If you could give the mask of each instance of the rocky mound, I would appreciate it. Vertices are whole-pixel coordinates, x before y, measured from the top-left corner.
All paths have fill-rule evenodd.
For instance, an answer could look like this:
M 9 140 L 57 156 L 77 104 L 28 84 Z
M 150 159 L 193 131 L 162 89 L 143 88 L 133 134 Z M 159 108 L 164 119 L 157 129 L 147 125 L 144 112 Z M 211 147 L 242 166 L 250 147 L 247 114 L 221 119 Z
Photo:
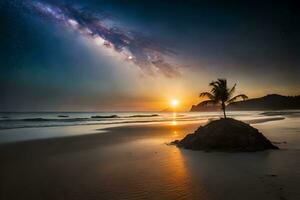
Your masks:
M 235 120 L 230 118 L 213 121 L 202 127 L 199 127 L 193 134 L 189 134 L 181 140 L 174 141 L 173 144 L 175 144 L 179 147 L 195 150 L 216 151 L 240 151 L 245 152 L 256 151 L 260 151 L 268 149 L 280 149 L 274 145 L 256 129 L 245 123 L 240 121 Z

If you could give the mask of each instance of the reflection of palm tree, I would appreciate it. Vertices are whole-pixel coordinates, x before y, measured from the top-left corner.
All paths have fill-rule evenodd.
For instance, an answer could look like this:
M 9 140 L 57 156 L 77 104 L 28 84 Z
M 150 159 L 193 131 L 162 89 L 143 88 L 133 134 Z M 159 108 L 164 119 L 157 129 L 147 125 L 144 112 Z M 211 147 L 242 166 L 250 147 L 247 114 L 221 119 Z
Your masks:
M 200 93 L 199 97 L 207 97 L 210 99 L 203 102 L 201 103 L 204 104 L 210 104 L 208 103 L 216 104 L 220 104 L 224 114 L 224 118 L 226 118 L 226 114 L 225 111 L 226 105 L 230 104 L 230 103 L 234 102 L 239 98 L 243 99 L 244 100 L 248 98 L 245 94 L 240 94 L 236 96 L 232 97 L 233 94 L 235 90 L 236 84 L 230 89 L 227 86 L 227 80 L 225 79 L 219 79 L 216 81 L 214 81 L 209 84 L 209 86 L 212 86 L 211 92 L 204 92 Z

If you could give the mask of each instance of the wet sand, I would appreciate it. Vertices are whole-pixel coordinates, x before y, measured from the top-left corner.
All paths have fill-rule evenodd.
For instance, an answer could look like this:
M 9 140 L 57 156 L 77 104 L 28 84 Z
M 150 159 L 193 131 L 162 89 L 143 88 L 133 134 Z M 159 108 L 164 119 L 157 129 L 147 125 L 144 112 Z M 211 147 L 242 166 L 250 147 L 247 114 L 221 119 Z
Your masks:
M 287 123 L 283 119 L 282 122 L 275 121 L 253 125 L 261 130 L 271 141 L 279 142 L 282 150 L 251 153 L 227 153 L 215 152 L 209 153 L 196 151 L 184 150 L 165 144 L 171 141 L 182 138 L 186 134 L 194 131 L 200 124 L 196 123 L 184 124 L 158 124 L 138 126 L 127 126 L 111 128 L 104 132 L 72 137 L 45 139 L 0 145 L 0 157 L 1 161 L 0 178 L 0 200 L 17 199 L 167 199 L 231 199 L 289 199 L 300 199 L 299 187 L 300 183 L 300 139 L 298 129 L 288 133 L 289 124 L 282 126 Z M 279 131 L 286 131 L 286 134 L 277 134 Z

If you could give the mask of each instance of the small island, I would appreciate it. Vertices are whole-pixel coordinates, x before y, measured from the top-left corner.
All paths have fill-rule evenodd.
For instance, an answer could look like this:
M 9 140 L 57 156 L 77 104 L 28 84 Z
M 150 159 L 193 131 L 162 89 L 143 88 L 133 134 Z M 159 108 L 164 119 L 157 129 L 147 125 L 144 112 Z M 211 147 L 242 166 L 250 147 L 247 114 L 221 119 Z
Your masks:
M 240 94 L 233 97 L 233 94 L 235 90 L 236 84 L 231 88 L 227 88 L 227 79 L 219 79 L 216 81 L 214 81 L 209 84 L 212 87 L 211 92 L 204 92 L 200 93 L 199 97 L 208 97 L 209 100 L 203 101 L 202 105 L 210 104 L 219 106 L 223 110 L 224 118 L 217 120 L 213 121 L 204 126 L 200 126 L 193 134 L 189 134 L 181 140 L 176 140 L 171 143 L 183 148 L 195 150 L 215 151 L 246 152 L 260 151 L 270 149 L 280 149 L 274 145 L 261 133 L 256 129 L 245 123 L 231 118 L 226 118 L 226 106 L 235 102 L 238 98 L 242 98 L 244 100 L 248 98 L 245 94 Z
M 243 152 L 249 152 L 260 151 L 270 149 L 280 149 L 274 145 L 261 133 L 256 129 L 245 123 L 231 118 L 222 119 L 217 120 L 213 121 L 204 126 L 200 126 L 195 132 L 186 136 L 181 140 L 177 140 L 171 143 L 176 145 L 181 148 L 189 149 L 193 150 L 216 151 Z

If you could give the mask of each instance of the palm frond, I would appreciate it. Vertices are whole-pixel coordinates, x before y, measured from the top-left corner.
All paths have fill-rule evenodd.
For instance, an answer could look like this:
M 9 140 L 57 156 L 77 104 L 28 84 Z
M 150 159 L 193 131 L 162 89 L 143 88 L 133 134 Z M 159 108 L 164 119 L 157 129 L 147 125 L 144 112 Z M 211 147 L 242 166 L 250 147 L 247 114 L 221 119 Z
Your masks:
M 218 103 L 213 100 L 205 100 L 207 101 L 203 101 L 199 104 L 207 106 L 209 104 L 214 104 Z
M 208 92 L 203 92 L 199 94 L 199 97 L 207 97 L 212 100 L 213 98 L 214 100 L 214 95 Z
M 211 87 L 217 88 L 218 86 L 218 82 L 216 81 L 211 81 L 213 82 L 209 83 L 209 86 L 213 86 Z
M 240 98 L 244 100 L 249 98 L 248 97 L 248 96 L 245 95 L 245 94 L 242 94 L 238 95 L 234 97 L 227 101 L 228 104 L 235 102 L 236 100 Z
M 231 96 L 232 96 L 235 91 L 236 84 L 234 84 L 234 85 L 228 92 L 229 99 Z
M 217 82 L 221 85 L 227 85 L 227 80 L 225 79 L 221 79 L 219 78 Z

